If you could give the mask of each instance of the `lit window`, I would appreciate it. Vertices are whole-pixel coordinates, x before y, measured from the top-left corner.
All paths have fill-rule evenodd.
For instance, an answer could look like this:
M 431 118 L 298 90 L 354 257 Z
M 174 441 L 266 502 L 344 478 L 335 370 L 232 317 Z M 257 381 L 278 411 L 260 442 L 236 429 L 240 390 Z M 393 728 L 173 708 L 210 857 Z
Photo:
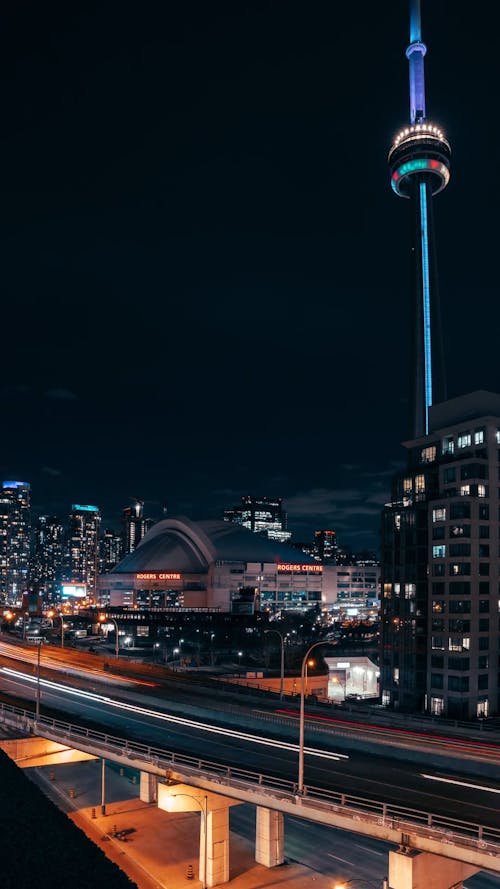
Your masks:
M 400 596 L 400 583 L 398 582 L 396 583 L 394 583 L 394 592 L 395 596 Z
M 434 508 L 432 512 L 432 521 L 435 522 L 446 521 L 446 507 L 439 506 Z
M 470 432 L 466 432 L 459 435 L 458 434 L 457 445 L 459 449 L 471 446 L 472 441 Z
M 446 545 L 444 544 L 440 544 L 438 545 L 433 545 L 433 558 L 444 558 L 446 555 Z
M 482 484 L 478 484 L 477 489 L 478 497 L 482 498 L 486 497 L 486 486 Z
M 415 477 L 415 493 L 420 494 L 425 492 L 425 475 L 419 475 Z
M 403 483 L 403 490 L 405 494 L 411 494 L 413 489 L 412 480 L 411 478 L 404 478 Z
M 393 670 L 393 680 L 395 684 L 398 684 L 399 682 L 399 668 L 397 667 L 396 666 Z
M 460 495 L 463 496 L 470 496 L 470 486 L 471 485 L 467 484 L 465 485 L 461 485 L 460 488 Z
M 421 454 L 421 463 L 427 463 L 435 461 L 436 457 L 436 445 L 430 446 L 422 449 Z
M 416 594 L 416 584 L 414 583 L 406 583 L 405 586 L 405 599 L 414 599 Z
M 444 702 L 443 698 L 435 697 L 431 697 L 431 714 L 435 716 L 441 716 L 444 711 Z
M 395 530 L 400 531 L 401 527 L 401 515 L 397 513 L 394 517 L 394 524 Z
M 476 445 L 483 444 L 484 442 L 484 435 L 485 431 L 484 427 L 482 428 L 476 429 L 474 432 L 474 444 Z
M 496 434 L 496 443 L 499 444 L 500 444 L 500 429 L 498 428 L 497 427 Z
M 443 455 L 448 454 L 454 454 L 454 440 L 452 435 L 443 438 L 442 443 L 442 451 Z M 500 444 L 500 439 L 499 442 Z
M 431 645 L 432 649 L 437 650 L 444 650 L 444 648 L 443 637 L 439 636 L 433 636 L 431 640 Z

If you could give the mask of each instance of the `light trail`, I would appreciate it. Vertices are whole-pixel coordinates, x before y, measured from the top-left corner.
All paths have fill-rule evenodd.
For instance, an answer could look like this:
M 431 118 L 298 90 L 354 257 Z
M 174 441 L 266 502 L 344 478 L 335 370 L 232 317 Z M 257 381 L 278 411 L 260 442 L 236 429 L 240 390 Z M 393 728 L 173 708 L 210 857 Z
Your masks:
M 455 785 L 462 787 L 496 794 L 500 794 L 500 789 L 457 780 L 421 773 L 420 773 L 423 778 L 434 781 Z
M 218 727 L 182 717 L 161 712 L 115 700 L 107 696 L 92 692 L 72 688 L 59 683 L 44 679 L 40 679 L 40 685 L 50 690 L 72 695 L 94 702 L 100 703 L 116 709 L 194 729 L 246 741 L 260 745 L 298 753 L 299 745 L 275 740 L 227 728 Z M 304 752 L 311 756 L 337 761 L 350 759 L 348 755 L 319 750 L 314 748 L 306 748 Z M 16 679 L 20 679 L 33 685 L 37 684 L 38 678 L 4 666 L 0 671 Z

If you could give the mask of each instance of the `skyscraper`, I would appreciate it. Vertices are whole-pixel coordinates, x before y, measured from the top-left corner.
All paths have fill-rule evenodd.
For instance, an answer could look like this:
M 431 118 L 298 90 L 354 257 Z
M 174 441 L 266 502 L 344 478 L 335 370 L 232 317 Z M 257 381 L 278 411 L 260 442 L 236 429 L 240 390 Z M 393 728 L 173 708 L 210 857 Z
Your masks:
M 0 596 L 12 605 L 21 601 L 23 592 L 27 590 L 29 578 L 31 521 L 30 512 L 30 483 L 19 481 L 3 481 L 0 496 Z
M 59 593 L 59 587 L 62 577 L 62 570 L 64 546 L 64 527 L 60 520 L 54 516 L 40 515 L 35 528 L 34 539 L 34 549 L 31 579 L 46 601 L 50 602 L 55 601 Z
M 144 501 L 135 499 L 131 506 L 124 508 L 122 514 L 122 547 L 121 558 L 134 551 L 137 546 L 154 523 L 153 519 L 144 518 Z
M 410 43 L 406 50 L 409 66 L 409 123 L 396 136 L 389 152 L 389 161 L 392 188 L 397 195 L 410 200 L 412 223 L 412 346 L 410 355 L 411 363 L 411 420 L 410 437 L 416 438 L 428 433 L 428 412 L 431 405 L 446 399 L 446 391 L 436 263 L 433 217 L 433 197 L 445 187 L 449 180 L 450 146 L 441 128 L 427 118 L 425 94 L 424 59 L 426 49 L 421 33 L 420 0 L 410 0 Z
M 85 584 L 87 588 L 87 594 L 89 598 L 95 598 L 99 561 L 99 541 L 101 517 L 98 507 L 90 505 L 73 504 L 68 522 L 68 531 L 66 549 L 65 579 L 73 583 Z
M 229 509 L 224 510 L 224 521 L 234 522 L 243 526 L 255 533 L 262 534 L 268 538 L 284 542 L 290 540 L 291 534 L 287 529 L 287 517 L 283 507 L 282 498 L 255 497 L 250 495 L 242 496 L 241 506 L 235 506 Z

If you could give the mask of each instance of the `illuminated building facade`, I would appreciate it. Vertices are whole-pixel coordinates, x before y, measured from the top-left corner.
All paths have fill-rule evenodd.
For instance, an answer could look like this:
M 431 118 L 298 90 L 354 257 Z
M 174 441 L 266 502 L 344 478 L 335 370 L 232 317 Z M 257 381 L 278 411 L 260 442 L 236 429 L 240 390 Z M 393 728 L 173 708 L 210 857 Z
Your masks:
M 499 655 L 498 609 L 499 558 L 500 396 L 485 392 L 476 392 L 431 407 L 429 414 L 429 434 L 405 443 L 408 456 L 407 470 L 395 477 L 391 500 L 383 515 L 381 631 L 381 676 L 382 704 L 408 711 L 422 711 L 464 720 L 500 713 L 498 673 Z
M 346 618 L 373 618 L 378 617 L 381 568 L 377 562 L 370 563 L 359 563 L 352 565 L 336 565 L 330 567 L 331 583 L 335 592 L 335 598 L 333 603 L 324 603 L 332 606 L 333 611 Z
M 316 530 L 314 537 L 314 545 L 313 556 L 323 563 L 333 563 L 335 560 L 337 552 L 336 532 L 333 530 Z
M 30 492 L 30 483 L 19 481 L 3 481 L 0 493 L 0 596 L 9 604 L 21 603 L 23 593 L 28 588 L 29 578 L 31 537 Z
M 47 603 L 57 600 L 62 574 L 65 532 L 64 526 L 58 518 L 53 516 L 41 515 L 37 521 L 34 534 L 34 544 L 33 561 L 31 573 L 31 581 Z
M 446 397 L 444 368 L 433 223 L 433 196 L 445 188 L 449 180 L 450 146 L 440 127 L 427 119 L 425 94 L 424 57 L 427 51 L 421 35 L 420 0 L 410 0 L 410 43 L 406 50 L 409 66 L 409 83 L 410 105 L 409 123 L 396 136 L 389 153 L 389 161 L 392 188 L 398 196 L 409 199 L 412 219 L 412 317 L 411 322 L 412 346 L 410 354 L 412 383 L 411 392 L 411 419 L 410 436 L 415 439 L 428 433 L 428 412 L 431 405 L 443 401 Z
M 64 574 L 64 580 L 78 584 L 84 584 L 91 599 L 95 598 L 99 563 L 99 543 L 101 518 L 98 506 L 73 504 L 69 517 L 66 547 L 66 564 Z
M 99 573 L 108 572 L 119 563 L 122 557 L 122 549 L 123 543 L 121 535 L 115 533 L 113 530 L 105 528 L 101 535 L 100 544 Z
M 291 538 L 291 533 L 287 529 L 287 517 L 283 507 L 282 498 L 255 497 L 247 495 L 242 498 L 241 505 L 224 510 L 224 521 L 239 524 L 255 533 L 265 535 L 268 539 L 286 542 Z
M 122 540 L 121 557 L 125 556 L 133 551 L 153 524 L 153 520 L 144 517 L 144 502 L 140 500 L 135 500 L 131 505 L 123 509 L 122 516 Z
M 103 606 L 133 605 L 138 607 L 183 608 L 208 608 L 237 614 L 288 609 L 303 610 L 320 604 L 328 586 L 328 570 L 304 554 L 300 555 L 287 545 L 261 537 L 234 523 L 217 521 L 193 522 L 187 519 L 171 517 L 154 525 L 135 550 L 110 572 L 98 578 L 98 601 Z

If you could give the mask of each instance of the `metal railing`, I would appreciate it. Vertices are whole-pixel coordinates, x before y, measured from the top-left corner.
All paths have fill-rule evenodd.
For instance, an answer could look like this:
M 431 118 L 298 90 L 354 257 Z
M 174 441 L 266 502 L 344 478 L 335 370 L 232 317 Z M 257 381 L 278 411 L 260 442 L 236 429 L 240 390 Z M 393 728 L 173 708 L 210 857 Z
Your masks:
M 35 720 L 33 712 L 0 702 L 0 722 L 13 724 L 31 732 L 36 731 L 43 735 L 45 730 L 50 737 L 70 742 L 76 747 L 84 741 L 97 748 L 109 758 L 118 757 L 120 761 L 125 758 L 166 771 L 176 768 L 191 775 L 231 786 L 233 790 L 257 788 L 275 798 L 280 797 L 294 803 L 300 802 L 296 814 L 307 818 L 307 807 L 327 813 L 343 814 L 354 819 L 363 818 L 387 827 L 426 836 L 462 847 L 467 847 L 491 854 L 500 855 L 500 829 L 406 807 L 386 803 L 324 788 L 306 785 L 302 795 L 298 795 L 297 783 L 292 780 L 219 763 L 134 741 L 68 722 L 43 716 Z

